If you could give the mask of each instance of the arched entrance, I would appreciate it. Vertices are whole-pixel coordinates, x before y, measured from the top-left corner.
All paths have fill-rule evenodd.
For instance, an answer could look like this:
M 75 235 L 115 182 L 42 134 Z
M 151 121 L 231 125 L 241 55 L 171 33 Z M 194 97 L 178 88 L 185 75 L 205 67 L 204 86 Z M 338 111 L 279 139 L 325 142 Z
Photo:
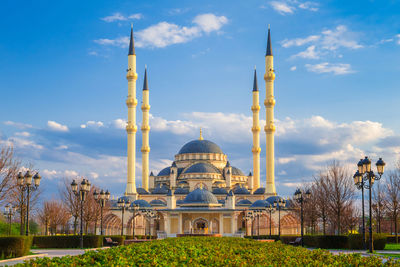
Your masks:
M 209 226 L 208 221 L 206 219 L 202 218 L 197 218 L 199 219 L 194 220 L 193 225 L 193 230 L 195 234 L 208 234 Z

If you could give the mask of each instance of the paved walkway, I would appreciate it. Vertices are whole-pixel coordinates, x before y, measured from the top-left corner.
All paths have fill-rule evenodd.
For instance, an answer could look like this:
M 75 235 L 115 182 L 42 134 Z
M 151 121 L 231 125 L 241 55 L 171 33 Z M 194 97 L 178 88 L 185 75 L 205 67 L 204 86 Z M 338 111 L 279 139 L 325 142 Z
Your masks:
M 94 249 L 31 249 L 32 254 L 33 253 L 37 254 L 39 255 L 31 255 L 15 259 L 11 259 L 6 261 L 2 261 L 0 262 L 0 266 L 4 266 L 6 265 L 11 266 L 19 263 L 23 263 L 26 260 L 45 257 L 53 258 L 54 257 L 61 257 L 69 255 L 72 256 L 80 255 L 85 253 L 86 251 L 91 250 L 96 250 Z M 107 248 L 109 247 L 105 247 L 103 248 L 99 248 L 102 249 Z

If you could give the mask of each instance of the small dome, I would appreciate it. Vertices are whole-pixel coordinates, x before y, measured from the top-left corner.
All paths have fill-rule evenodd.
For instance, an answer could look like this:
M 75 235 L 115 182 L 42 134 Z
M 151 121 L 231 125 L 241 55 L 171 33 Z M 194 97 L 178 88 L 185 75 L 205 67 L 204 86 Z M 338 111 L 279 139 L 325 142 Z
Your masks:
M 204 188 L 197 188 L 188 194 L 185 198 L 183 204 L 218 204 L 218 200 L 217 199 L 211 192 Z
M 184 203 L 184 200 L 180 199 L 176 201 L 176 205 L 180 205 Z
M 155 199 L 149 202 L 151 203 L 148 203 L 152 206 L 166 206 L 166 205 L 163 201 L 158 199 Z
M 262 187 L 260 188 L 259 188 L 252 194 L 259 194 L 260 195 L 265 193 L 266 189 Z
M 186 169 L 184 173 L 186 174 L 189 173 L 216 173 L 220 174 L 220 172 L 216 167 L 209 163 L 205 163 L 201 162 L 203 163 L 197 163 L 192 165 L 188 168 Z
M 167 168 L 162 169 L 158 174 L 157 176 L 169 176 L 170 174 L 170 167 L 165 167 Z
M 224 188 L 214 188 L 212 192 L 214 194 L 222 194 L 227 195 L 228 193 L 226 189 Z
M 208 140 L 194 140 L 187 143 L 182 147 L 178 153 L 178 154 L 195 153 L 216 153 L 223 154 L 223 153 L 219 146 L 212 142 Z
M 249 206 L 253 203 L 252 202 L 246 199 L 243 199 L 241 200 L 235 205 L 240 206 Z
M 135 200 L 132 204 L 131 202 L 131 206 L 136 205 L 140 207 L 138 208 L 151 208 L 151 206 L 146 200 L 138 199 L 139 200 Z
M 219 201 L 218 199 L 218 203 L 223 204 L 225 204 L 225 200 L 224 199 L 220 199 Z
M 132 203 L 134 200 L 135 199 L 131 196 L 122 196 L 118 198 L 118 201 L 122 200 L 126 202 Z
M 236 195 L 241 195 L 250 194 L 250 193 L 246 188 L 242 186 L 239 186 L 235 188 L 233 192 Z
M 265 200 L 261 199 L 263 200 L 257 200 L 249 207 L 252 208 L 264 208 L 270 205 L 270 203 Z
M 151 193 L 154 194 L 167 194 L 169 190 L 169 188 L 167 186 L 159 184 Z
M 243 172 L 239 169 L 235 167 L 232 166 L 231 169 L 232 167 L 232 175 L 243 176 L 245 176 Z
M 143 188 L 137 188 L 137 193 L 140 194 L 144 195 L 145 194 L 150 194 L 148 191 Z
M 188 188 L 180 187 L 176 189 L 174 193 L 176 195 L 185 195 L 189 193 L 189 189 Z

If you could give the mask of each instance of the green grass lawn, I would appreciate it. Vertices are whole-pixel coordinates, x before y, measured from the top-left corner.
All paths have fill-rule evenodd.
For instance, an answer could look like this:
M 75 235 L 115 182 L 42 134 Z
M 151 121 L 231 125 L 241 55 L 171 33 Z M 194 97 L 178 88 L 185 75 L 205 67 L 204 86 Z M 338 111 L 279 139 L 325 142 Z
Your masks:
M 388 243 L 387 245 L 386 243 L 385 250 L 400 250 L 400 243 L 397 244 L 393 243 Z

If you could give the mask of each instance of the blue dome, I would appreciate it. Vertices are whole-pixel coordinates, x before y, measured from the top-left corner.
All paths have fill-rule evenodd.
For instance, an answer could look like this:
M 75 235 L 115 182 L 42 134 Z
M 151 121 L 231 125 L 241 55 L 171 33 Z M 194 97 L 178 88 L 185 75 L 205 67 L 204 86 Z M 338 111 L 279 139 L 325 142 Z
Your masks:
M 184 200 L 180 199 L 176 201 L 176 205 L 180 205 L 184 203 Z
M 175 194 L 182 195 L 187 194 L 189 193 L 189 189 L 188 188 L 180 187 L 176 189 L 174 193 Z
M 139 200 L 135 200 L 131 205 L 131 206 L 136 205 L 140 207 L 138 208 L 151 208 L 151 206 L 146 200 L 138 199 Z
M 121 196 L 123 197 L 119 197 L 118 200 L 118 201 L 122 200 L 126 202 L 130 202 L 130 203 L 135 200 L 134 199 L 132 196 Z
M 151 193 L 154 194 L 167 194 L 169 190 L 169 188 L 167 186 L 159 184 Z
M 218 204 L 218 200 L 217 199 L 211 192 L 206 189 L 197 188 L 188 194 L 185 198 L 183 202 L 183 204 Z
M 162 169 L 158 174 L 157 176 L 169 176 L 170 174 L 170 167 L 165 167 L 167 168 Z
M 252 208 L 264 208 L 270 205 L 270 203 L 265 200 L 257 200 L 249 207 Z
M 253 203 L 252 202 L 246 199 L 243 199 L 239 201 L 236 205 L 241 206 L 249 206 Z
M 260 188 L 259 188 L 252 194 L 260 194 L 260 195 L 265 193 L 265 191 L 266 189 L 262 187 Z
M 222 194 L 227 195 L 228 193 L 226 189 L 224 188 L 214 188 L 212 192 L 214 194 Z
M 197 163 L 193 165 L 186 169 L 184 173 L 216 173 L 220 174 L 220 172 L 216 167 L 209 163 Z
M 245 176 L 243 172 L 239 169 L 235 167 L 232 166 L 231 169 L 232 167 L 232 175 Z
M 158 199 L 155 199 L 149 202 L 151 203 L 148 203 L 152 206 L 166 206 L 166 205 L 163 201 Z
M 195 153 L 217 153 L 221 154 L 223 153 L 219 146 L 212 142 L 207 140 L 194 140 L 187 143 L 182 147 L 178 153 L 178 154 Z
M 140 194 L 150 194 L 148 191 L 143 188 L 137 188 L 137 193 Z
M 273 205 L 275 200 L 278 201 L 279 199 L 283 200 L 283 198 L 279 196 L 273 196 L 269 197 L 265 200 L 268 202 L 272 205 Z M 288 205 L 291 205 L 287 202 L 289 201 L 286 201 L 285 207 L 288 207 Z
M 233 192 L 235 195 L 239 195 L 250 194 L 250 193 L 246 188 L 242 186 L 239 186 L 235 188 Z
M 225 204 L 225 200 L 224 199 L 220 199 L 219 201 L 218 199 L 218 203 L 223 204 Z

